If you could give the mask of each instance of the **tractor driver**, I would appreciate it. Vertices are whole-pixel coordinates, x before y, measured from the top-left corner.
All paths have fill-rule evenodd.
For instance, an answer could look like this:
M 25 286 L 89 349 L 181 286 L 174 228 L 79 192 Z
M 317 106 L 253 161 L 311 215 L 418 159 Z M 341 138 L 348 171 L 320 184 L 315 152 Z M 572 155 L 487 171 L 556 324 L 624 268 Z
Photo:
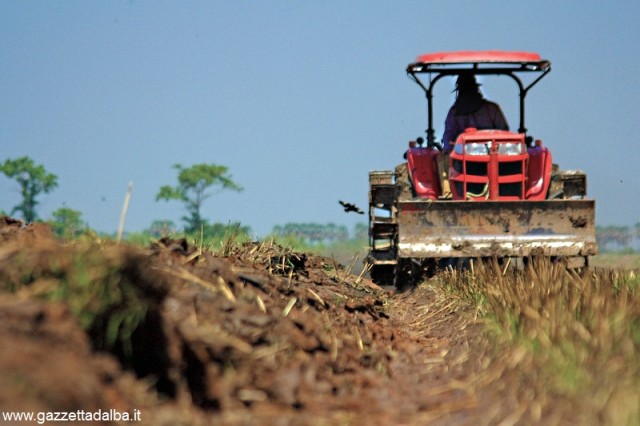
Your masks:
M 445 198 L 450 196 L 448 177 L 449 157 L 451 151 L 459 134 L 468 128 L 505 130 L 509 130 L 508 124 L 499 106 L 495 103 L 485 99 L 480 90 L 474 74 L 469 72 L 458 75 L 456 83 L 457 98 L 448 113 L 445 122 L 445 129 L 442 139 L 443 147 L 438 159 L 438 163 L 441 187 Z
M 448 154 L 451 150 L 459 134 L 468 128 L 505 130 L 509 130 L 508 124 L 499 106 L 495 103 L 485 99 L 479 89 L 479 85 L 475 79 L 475 75 L 470 73 L 459 74 L 456 84 L 457 98 L 449 111 L 445 121 L 445 130 L 442 138 L 443 148 L 442 152 Z

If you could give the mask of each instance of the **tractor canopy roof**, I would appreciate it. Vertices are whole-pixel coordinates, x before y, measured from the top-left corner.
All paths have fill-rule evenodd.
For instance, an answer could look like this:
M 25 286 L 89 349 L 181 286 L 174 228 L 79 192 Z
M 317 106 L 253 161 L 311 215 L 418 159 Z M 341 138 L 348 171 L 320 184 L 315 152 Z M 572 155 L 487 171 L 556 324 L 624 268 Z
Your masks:
M 494 73 L 498 74 L 522 71 L 534 71 L 543 72 L 550 68 L 550 61 L 541 59 L 539 54 L 531 52 L 511 51 L 489 50 L 485 51 L 460 51 L 431 53 L 418 56 L 415 63 L 410 64 L 406 71 L 410 73 L 419 73 L 442 72 L 453 71 L 457 68 L 468 70 L 470 67 L 479 73 Z

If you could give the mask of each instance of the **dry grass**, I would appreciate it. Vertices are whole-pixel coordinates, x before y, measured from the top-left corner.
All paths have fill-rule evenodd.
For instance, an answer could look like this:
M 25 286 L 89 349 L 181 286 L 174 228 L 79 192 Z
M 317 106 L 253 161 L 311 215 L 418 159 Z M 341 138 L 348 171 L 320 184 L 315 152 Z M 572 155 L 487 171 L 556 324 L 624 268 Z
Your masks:
M 450 271 L 438 277 L 439 283 L 470 304 L 486 323 L 491 342 L 496 348 L 494 356 L 490 359 L 479 384 L 495 390 L 504 387 L 505 382 L 510 382 L 512 404 L 511 415 L 517 414 L 518 420 L 559 424 L 569 421 L 591 424 L 640 424 L 640 278 L 634 272 L 608 269 L 592 270 L 579 273 L 547 259 L 533 259 L 524 270 L 506 269 L 496 260 L 475 264 L 472 269 L 464 272 Z
M 300 271 L 304 268 L 304 264 L 306 260 L 306 255 L 296 252 L 291 248 L 286 248 L 279 245 L 272 240 L 256 243 L 258 242 L 239 243 L 231 239 L 224 243 L 222 251 L 213 254 L 223 257 L 237 257 L 248 263 L 263 266 L 269 273 L 288 277 L 291 279 Z

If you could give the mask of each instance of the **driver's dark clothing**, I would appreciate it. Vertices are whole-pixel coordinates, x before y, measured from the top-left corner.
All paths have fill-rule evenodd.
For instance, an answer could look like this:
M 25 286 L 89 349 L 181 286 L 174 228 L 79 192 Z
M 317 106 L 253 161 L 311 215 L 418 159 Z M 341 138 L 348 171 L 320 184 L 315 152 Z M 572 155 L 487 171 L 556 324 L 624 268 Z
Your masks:
M 484 99 L 480 93 L 475 93 L 469 96 L 460 95 L 449 111 L 445 121 L 445 130 L 442 138 L 443 152 L 447 153 L 451 151 L 458 135 L 468 128 L 505 130 L 509 130 L 508 124 L 499 106 L 495 103 Z

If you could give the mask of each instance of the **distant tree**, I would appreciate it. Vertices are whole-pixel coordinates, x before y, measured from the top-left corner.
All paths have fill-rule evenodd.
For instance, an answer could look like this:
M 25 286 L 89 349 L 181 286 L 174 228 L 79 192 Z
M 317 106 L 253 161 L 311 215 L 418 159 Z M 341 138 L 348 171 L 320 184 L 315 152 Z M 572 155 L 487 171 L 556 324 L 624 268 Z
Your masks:
M 237 222 L 235 223 L 230 223 L 226 225 L 221 223 L 209 224 L 208 223 L 203 226 L 203 236 L 208 239 L 221 239 L 235 235 L 249 236 L 251 233 L 251 228 L 248 226 L 243 226 Z
M 36 206 L 38 205 L 36 198 L 43 193 L 48 193 L 54 189 L 57 185 L 57 176 L 46 171 L 42 165 L 35 165 L 32 159 L 26 156 L 13 160 L 8 158 L 0 167 L 0 172 L 4 173 L 8 178 L 16 180 L 20 186 L 22 199 L 22 202 L 13 208 L 10 214 L 21 213 L 23 218 L 26 222 L 34 222 L 37 218 Z
M 366 240 L 368 239 L 368 235 L 369 229 L 368 224 L 362 223 L 357 223 L 354 228 L 354 238 L 358 240 Z
M 272 234 L 279 237 L 293 237 L 309 244 L 314 245 L 321 243 L 329 243 L 342 242 L 347 240 L 349 236 L 348 229 L 343 225 L 338 225 L 331 223 L 326 224 L 308 223 L 288 223 L 286 224 L 273 226 Z
M 325 240 L 332 243 L 335 242 L 343 242 L 349 239 L 349 233 L 348 228 L 344 225 L 337 225 L 333 223 L 330 223 L 325 226 L 324 235 Z
M 178 185 L 174 187 L 168 186 L 162 186 L 159 191 L 156 197 L 156 201 L 163 200 L 167 201 L 172 200 L 177 200 L 183 202 L 189 215 L 182 218 L 186 225 L 187 232 L 194 232 L 199 231 L 201 227 L 207 223 L 201 216 L 201 209 L 204 202 L 211 195 L 208 191 L 211 187 L 219 186 L 223 189 L 228 189 L 240 192 L 244 189 L 232 180 L 227 167 L 214 164 L 197 164 L 190 167 L 186 168 L 179 164 L 173 166 L 178 172 Z
M 632 237 L 630 230 L 627 226 L 619 226 L 612 225 L 608 226 L 596 226 L 596 237 L 598 244 L 603 247 L 614 244 L 622 248 L 629 247 Z
M 149 228 L 145 230 L 145 234 L 146 233 L 153 237 L 158 238 L 172 234 L 176 232 L 176 226 L 174 222 L 170 220 L 156 220 L 152 222 Z
M 86 229 L 86 225 L 81 217 L 81 212 L 67 207 L 63 207 L 56 210 L 52 213 L 52 220 L 50 221 L 54 234 L 59 237 L 71 239 L 78 236 Z

